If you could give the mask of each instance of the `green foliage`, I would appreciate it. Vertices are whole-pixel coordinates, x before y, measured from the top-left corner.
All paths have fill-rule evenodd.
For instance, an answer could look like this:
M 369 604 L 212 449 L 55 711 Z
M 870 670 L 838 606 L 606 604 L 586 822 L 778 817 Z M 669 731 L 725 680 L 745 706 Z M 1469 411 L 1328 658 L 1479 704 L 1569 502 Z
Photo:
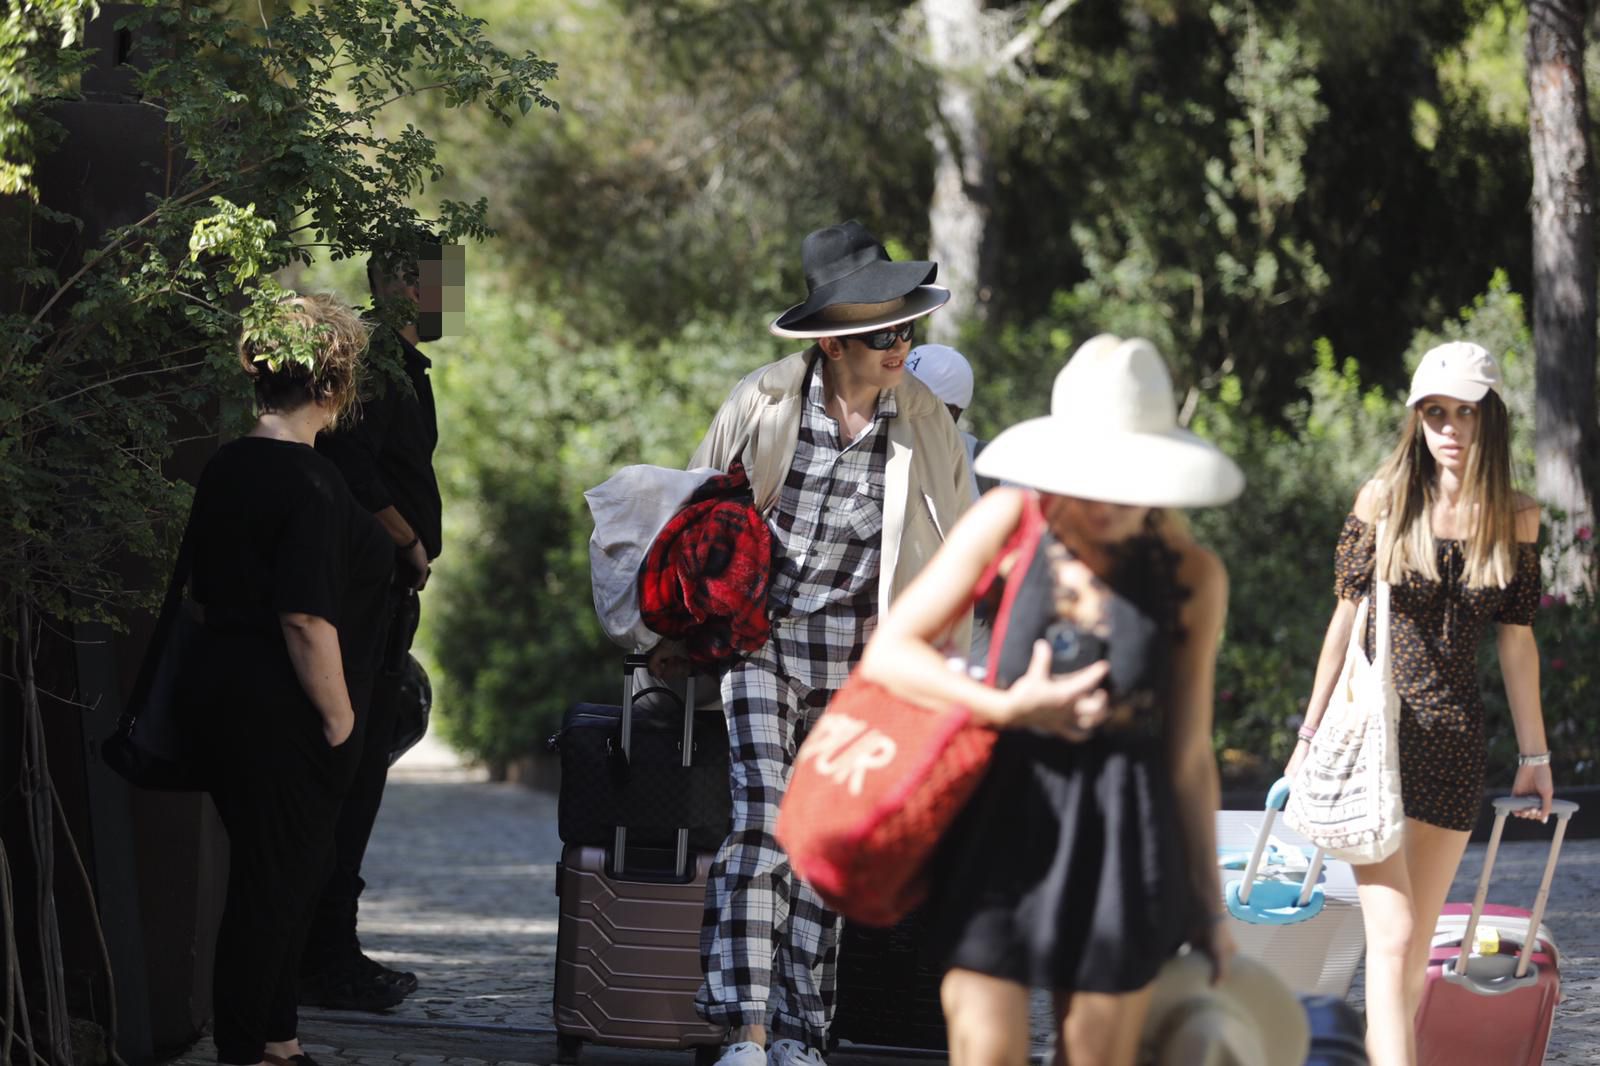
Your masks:
M 1394 445 L 1404 416 L 1403 395 L 1363 383 L 1357 362 L 1337 359 L 1326 340 L 1318 344 L 1317 366 L 1302 382 L 1307 398 L 1290 406 L 1280 421 L 1248 413 L 1237 378 L 1230 378 L 1198 404 L 1192 426 L 1237 459 L 1249 479 L 1243 503 L 1191 515 L 1197 536 L 1220 553 L 1229 569 L 1231 589 L 1227 633 L 1218 659 L 1216 741 L 1226 766 L 1253 784 L 1270 777 L 1286 762 L 1313 680 L 1318 654 L 1332 608 L 1332 555 L 1337 533 L 1357 491 Z M 1588 664 L 1600 663 L 1600 613 L 1591 593 L 1569 601 L 1547 595 L 1534 629 L 1544 664 L 1542 694 L 1560 783 L 1600 781 L 1600 716 L 1594 708 L 1594 686 L 1600 678 Z M 1433 345 L 1463 338 L 1481 343 L 1500 359 L 1505 379 L 1502 393 L 1512 413 L 1514 477 L 1522 488 L 1531 488 L 1533 376 L 1530 338 L 1521 300 L 1498 271 L 1486 292 L 1436 329 L 1418 331 L 1405 356 L 1410 367 Z M 1510 783 L 1517 750 L 1492 639 L 1480 648 L 1480 686 L 1488 713 L 1492 780 Z M 1566 554 L 1580 553 L 1593 565 L 1591 541 L 1557 545 L 1545 542 L 1543 554 L 1547 572 Z
M 281 358 L 307 360 L 311 338 L 284 333 L 273 310 L 283 291 L 270 275 L 290 263 L 414 249 L 426 230 L 437 228 L 446 240 L 488 235 L 485 202 L 444 201 L 435 221 L 424 219 L 410 201 L 442 176 L 433 141 L 414 125 L 385 129 L 389 105 L 420 92 L 434 91 L 452 107 L 473 105 L 506 122 L 532 104 L 552 105 L 541 89 L 555 69 L 532 53 L 511 56 L 486 39 L 482 24 L 443 0 L 401 5 L 390 0 L 334 0 L 268 15 L 260 6 L 170 5 L 151 0 L 122 21 L 135 29 L 147 67 L 137 75 L 142 100 L 165 116 L 174 163 L 155 185 L 146 216 L 91 239 L 82 261 L 54 260 L 74 220 L 41 204 L 24 201 L 6 258 L 17 306 L 0 317 L 0 492 L 7 503 L 0 559 L 9 601 L 2 626 L 10 633 L 18 604 L 61 619 L 110 619 L 132 599 L 118 578 L 128 553 L 153 558 L 170 549 L 188 489 L 168 483 L 159 466 L 178 438 L 215 433 L 223 410 L 243 408 L 244 382 L 232 353 L 241 330 L 277 341 Z M 48 123 L 48 98 L 71 88 L 62 46 L 71 43 L 81 7 L 46 4 L 13 8 L 0 38 L 0 143 L 3 177 L 17 187 Z
M 445 736 L 459 749 L 492 762 L 503 762 L 533 751 L 559 721 L 560 713 L 576 691 L 602 695 L 601 677 L 616 678 L 617 662 L 603 663 L 605 640 L 588 599 L 588 566 L 581 487 L 568 483 L 559 469 L 528 456 L 514 467 L 484 470 L 473 485 L 479 533 L 454 538 L 452 549 L 466 564 L 441 566 L 439 586 L 430 597 L 429 645 L 442 670 L 441 703 Z
M 99 5 L 81 0 L 35 0 L 8 5 L 0 19 L 0 195 L 32 194 L 33 164 L 40 150 L 48 147 L 60 128 L 42 120 L 37 103 L 67 89 L 82 68 L 81 31 L 84 20 L 97 13 Z
M 1124 0 L 1082 0 L 1054 25 L 1014 76 L 999 79 L 987 104 L 996 183 L 991 202 L 991 315 L 963 341 L 981 368 L 974 417 L 985 432 L 1038 408 L 1011 408 L 1009 395 L 1038 396 L 1012 381 L 1048 379 L 1074 343 L 1102 330 L 1149 336 L 1171 360 L 1180 386 L 1212 390 L 1226 373 L 1240 377 L 1247 408 L 1271 418 L 1296 398 L 1319 337 L 1359 359 L 1365 379 L 1397 387 L 1405 371 L 1398 356 L 1419 324 L 1445 319 L 1476 295 L 1498 265 L 1524 290 L 1529 276 L 1526 131 L 1498 107 L 1503 78 L 1443 78 L 1438 69 L 1474 60 L 1490 44 L 1489 26 L 1508 24 L 1499 6 L 1436 2 L 1396 5 L 1365 0 L 1310 3 L 1129 3 Z M 1418 115 L 1427 115 L 1430 146 L 1418 143 Z
M 1176 360 L 1185 378 L 1232 372 L 1243 376 L 1253 395 L 1298 352 L 1286 331 L 1328 285 L 1309 243 L 1294 236 L 1287 217 L 1304 192 L 1307 135 L 1325 116 L 1313 70 L 1315 59 L 1289 23 L 1273 28 L 1249 4 L 1235 10 L 1218 4 L 1210 13 L 1210 25 L 1186 30 L 1209 45 L 1205 66 L 1220 79 L 1225 92 L 1165 98 L 1139 93 L 1136 106 L 1148 114 L 1109 150 L 1111 158 L 1090 185 L 1089 194 L 1110 208 L 1073 224 L 1072 235 L 1087 274 L 1058 305 L 1068 329 L 1081 334 L 1100 329 L 1147 336 Z M 1095 86 L 1096 96 L 1134 93 L 1160 52 L 1120 63 L 1085 62 L 1107 68 L 1108 80 Z M 1184 172 L 1172 164 L 1201 144 L 1203 165 Z
M 1252 481 L 1247 504 L 1193 517 L 1233 572 L 1233 612 L 1219 680 L 1221 745 L 1277 762 L 1305 697 L 1329 611 L 1333 538 L 1356 490 L 1394 439 L 1408 360 L 1437 340 L 1470 335 L 1501 355 L 1512 396 L 1519 481 L 1529 485 L 1532 361 L 1518 297 L 1528 275 L 1526 130 L 1522 127 L 1518 7 L 1496 2 L 1081 0 L 1044 28 L 1034 0 L 984 4 L 984 45 L 993 51 L 1036 28 L 1030 47 L 977 75 L 991 178 L 979 192 L 988 211 L 988 316 L 961 341 L 977 371 L 977 398 L 968 416 L 982 436 L 1043 409 L 1053 376 L 1079 341 L 1102 329 L 1153 337 L 1174 366 L 1186 414 L 1240 457 Z M 561 117 L 507 132 L 487 123 L 455 125 L 440 157 L 468 161 L 446 186 L 463 201 L 502 189 L 492 221 L 509 238 L 472 276 L 495 281 L 477 292 L 464 359 L 438 365 L 449 530 L 425 637 L 440 649 L 447 721 L 462 704 L 458 736 L 497 759 L 546 732 L 570 701 L 610 695 L 617 652 L 592 629 L 579 494 L 627 462 L 681 463 L 737 374 L 778 354 L 760 327 L 801 292 L 798 240 L 814 226 L 856 215 L 906 256 L 925 249 L 938 73 L 929 68 L 917 4 L 902 0 L 785 5 L 736 0 L 607 0 L 576 6 L 549 0 L 488 0 L 478 10 L 504 33 L 546 41 L 568 61 Z M 505 586 L 536 558 L 549 574 L 514 604 Z
M 504 237 L 499 256 L 524 295 L 562 313 L 577 330 L 603 343 L 622 336 L 649 345 L 702 321 L 774 315 L 805 292 L 798 262 L 799 239 L 817 226 L 854 215 L 915 252 L 926 247 L 930 93 L 913 46 L 883 4 L 640 3 L 622 0 L 576 5 L 555 0 L 488 0 L 474 7 L 507 36 L 532 33 L 564 59 L 563 110 L 558 120 L 503 131 L 483 123 L 454 125 L 440 158 L 471 160 L 454 191 L 466 198 L 495 189 L 494 224 Z
M 1600 599 L 1593 584 L 1570 595 L 1544 594 L 1533 628 L 1541 659 L 1540 689 L 1544 722 L 1552 756 L 1552 770 L 1558 789 L 1565 785 L 1600 783 L 1600 659 Z M 1485 644 L 1479 658 L 1479 682 L 1489 714 L 1489 782 L 1507 786 L 1515 774 L 1519 749 L 1492 644 Z M 1544 555 L 1547 573 L 1570 561 L 1592 576 L 1600 559 L 1595 550 L 1593 529 L 1580 527 L 1568 543 L 1550 543 L 1550 525 L 1546 525 Z
M 1495 271 L 1487 290 L 1455 318 L 1445 321 L 1437 331 L 1419 330 L 1405 352 L 1404 364 L 1408 374 L 1412 373 L 1426 351 L 1448 341 L 1469 340 L 1482 345 L 1498 359 L 1504 379 L 1502 394 L 1511 417 L 1513 484 L 1532 495 L 1536 481 L 1534 459 L 1535 395 L 1534 350 L 1522 297 L 1512 290 L 1505 271 Z
M 527 753 L 558 726 L 564 709 L 581 700 L 614 702 L 622 650 L 610 643 L 598 625 L 591 596 L 587 542 L 593 524 L 581 494 L 630 462 L 683 467 L 719 403 L 742 374 L 779 353 L 753 324 L 737 330 L 715 323 L 699 323 L 678 336 L 650 345 L 592 341 L 558 312 L 500 288 L 433 372 L 442 435 L 438 465 L 446 506 L 446 553 L 436 567 L 421 637 L 440 667 L 441 719 L 448 737 L 466 751 L 497 763 Z M 476 269 L 480 276 L 504 277 L 493 257 Z
M 1220 553 L 1230 573 L 1230 607 L 1225 641 L 1219 653 L 1216 708 L 1217 742 L 1227 764 L 1242 771 L 1273 772 L 1287 759 L 1294 729 L 1310 693 L 1319 648 L 1333 607 L 1331 550 L 1356 493 L 1394 442 L 1403 409 L 1399 399 L 1362 383 L 1355 360 L 1337 361 L 1330 345 L 1318 344 L 1317 366 L 1302 382 L 1309 398 L 1292 406 L 1280 423 L 1247 412 L 1237 378 L 1226 379 L 1216 395 L 1200 401 L 1191 427 L 1214 441 L 1237 460 L 1248 478 L 1245 498 L 1231 507 L 1197 511 L 1190 516 L 1198 538 Z

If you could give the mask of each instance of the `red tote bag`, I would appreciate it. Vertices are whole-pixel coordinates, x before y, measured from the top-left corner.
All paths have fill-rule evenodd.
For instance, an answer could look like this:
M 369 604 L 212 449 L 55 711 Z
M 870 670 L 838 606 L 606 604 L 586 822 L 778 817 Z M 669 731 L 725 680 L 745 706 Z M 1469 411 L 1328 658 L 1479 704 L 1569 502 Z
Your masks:
M 927 894 L 923 871 L 940 838 L 980 784 L 997 734 L 962 707 L 937 712 L 906 700 L 853 672 L 831 701 L 796 754 L 791 780 L 781 803 L 775 831 L 794 871 L 813 886 L 825 903 L 848 919 L 876 926 L 890 926 L 914 909 Z M 1045 528 L 1037 497 L 1030 493 L 1021 524 L 975 587 L 973 601 L 985 595 L 996 578 L 1000 561 L 1014 553 L 1013 576 L 1025 575 Z M 1021 581 L 1008 582 L 997 613 L 990 654 L 990 675 L 1004 641 L 1004 628 Z

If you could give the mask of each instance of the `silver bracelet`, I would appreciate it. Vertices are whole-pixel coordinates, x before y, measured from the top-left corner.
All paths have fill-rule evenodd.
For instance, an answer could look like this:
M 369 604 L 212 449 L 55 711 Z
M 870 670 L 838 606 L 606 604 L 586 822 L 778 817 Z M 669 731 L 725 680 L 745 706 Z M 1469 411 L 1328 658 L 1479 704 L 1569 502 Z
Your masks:
M 1518 767 L 1541 766 L 1548 766 L 1552 760 L 1550 751 L 1536 754 L 1518 754 Z

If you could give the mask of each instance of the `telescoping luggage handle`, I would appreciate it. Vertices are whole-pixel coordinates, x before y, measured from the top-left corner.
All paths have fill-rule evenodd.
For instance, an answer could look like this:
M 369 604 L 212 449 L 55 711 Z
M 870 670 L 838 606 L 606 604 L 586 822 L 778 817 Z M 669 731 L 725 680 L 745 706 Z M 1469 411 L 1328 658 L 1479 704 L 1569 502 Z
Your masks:
M 1505 796 L 1494 798 L 1495 817 L 1471 911 L 1463 933 L 1460 954 L 1446 966 L 1445 975 L 1447 979 L 1471 984 L 1474 989 L 1487 993 L 1508 991 L 1528 983 L 1528 973 L 1539 938 L 1539 930 L 1545 910 L 1556 864 L 1570 816 L 1580 808 L 1574 801 L 1552 799 L 1551 810 L 1557 821 L 1546 862 L 1514 971 L 1507 981 L 1503 963 L 1497 968 L 1502 972 L 1480 974 L 1470 982 L 1466 981 L 1472 959 L 1471 950 L 1486 901 L 1489 883 L 1507 817 L 1511 812 L 1538 808 L 1541 802 L 1537 796 Z M 1488 956 L 1478 956 L 1478 963 L 1482 964 Z
M 1324 890 L 1318 883 L 1324 859 L 1323 849 L 1317 848 L 1309 862 L 1305 877 L 1298 889 L 1279 881 L 1256 881 L 1276 814 L 1286 805 L 1290 790 L 1288 778 L 1280 778 L 1268 792 L 1263 814 L 1263 821 L 1241 880 L 1229 883 L 1226 901 L 1229 912 L 1238 919 L 1253 924 L 1286 925 L 1308 920 L 1320 912 L 1325 902 Z
M 649 667 L 649 656 L 644 654 L 628 654 L 624 659 L 623 697 L 621 707 L 621 742 L 624 759 L 631 758 L 632 724 L 635 673 L 639 669 Z M 681 764 L 685 769 L 691 765 L 693 744 L 693 725 L 695 709 L 695 681 L 692 671 L 687 678 L 684 700 L 684 717 L 681 744 Z M 681 878 L 687 875 L 689 829 L 686 825 L 676 831 L 674 869 L 676 877 Z M 617 874 L 623 873 L 626 862 L 626 826 L 618 825 L 615 830 L 614 843 L 614 867 Z

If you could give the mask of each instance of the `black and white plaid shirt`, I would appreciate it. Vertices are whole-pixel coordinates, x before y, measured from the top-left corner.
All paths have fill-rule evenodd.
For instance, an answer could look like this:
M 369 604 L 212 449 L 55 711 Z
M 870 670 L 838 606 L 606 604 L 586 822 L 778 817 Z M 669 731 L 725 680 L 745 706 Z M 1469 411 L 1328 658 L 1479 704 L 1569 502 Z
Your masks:
M 898 415 L 893 391 L 881 391 L 872 422 L 853 440 L 842 444 L 839 424 L 826 413 L 819 355 L 808 370 L 795 456 L 769 522 L 775 537 L 773 574 L 769 590 L 773 640 L 787 674 L 816 689 L 839 689 L 876 627 L 889 421 Z

